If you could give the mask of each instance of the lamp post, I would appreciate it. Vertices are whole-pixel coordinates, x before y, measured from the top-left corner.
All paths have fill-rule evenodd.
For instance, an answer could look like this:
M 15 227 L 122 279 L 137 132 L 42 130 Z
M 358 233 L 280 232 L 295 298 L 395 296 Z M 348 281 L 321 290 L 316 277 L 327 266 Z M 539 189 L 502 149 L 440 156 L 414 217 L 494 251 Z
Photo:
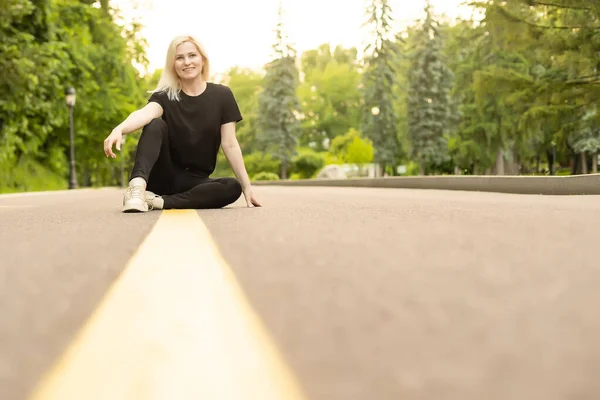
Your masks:
M 556 167 L 556 144 L 553 140 L 551 143 L 552 147 L 552 166 L 550 170 L 550 174 L 553 175 L 555 175 Z
M 373 165 L 374 166 L 373 171 L 373 176 L 374 178 L 378 178 L 379 176 L 379 166 L 377 162 L 374 162 Z M 380 110 L 379 107 L 375 106 L 371 108 L 371 113 L 375 118 L 380 114 Z M 379 129 L 378 124 L 376 124 L 376 128 Z
M 126 187 L 125 174 L 125 145 L 126 137 L 127 136 L 123 135 L 121 141 L 121 185 L 124 189 Z
M 70 143 L 70 170 L 69 185 L 69 189 L 77 189 L 77 183 L 75 165 L 74 137 L 74 132 L 73 111 L 76 101 L 76 90 L 71 87 L 65 90 L 66 105 L 69 109 L 69 121 Z

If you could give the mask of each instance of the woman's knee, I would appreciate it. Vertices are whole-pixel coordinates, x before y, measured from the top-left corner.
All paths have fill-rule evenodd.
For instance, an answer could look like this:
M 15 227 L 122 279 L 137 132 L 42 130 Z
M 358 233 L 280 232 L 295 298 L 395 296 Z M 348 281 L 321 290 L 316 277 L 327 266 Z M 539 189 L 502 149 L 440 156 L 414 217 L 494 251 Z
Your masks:
M 234 199 L 233 201 L 237 200 L 242 193 L 242 187 L 240 183 L 237 179 L 233 178 L 226 178 L 228 187 L 231 194 Z
M 157 139 L 163 143 L 168 140 L 168 128 L 166 122 L 160 118 L 156 118 L 152 120 L 147 124 L 143 127 L 140 142 L 148 140 L 153 142 Z
M 143 131 L 155 131 L 160 132 L 162 133 L 167 132 L 167 126 L 166 121 L 161 118 L 153 118 L 143 129 Z
M 229 178 L 221 178 L 218 180 L 220 184 L 222 189 L 222 195 L 221 199 L 228 204 L 235 202 L 239 198 L 242 193 L 242 187 L 237 179 L 228 177 Z

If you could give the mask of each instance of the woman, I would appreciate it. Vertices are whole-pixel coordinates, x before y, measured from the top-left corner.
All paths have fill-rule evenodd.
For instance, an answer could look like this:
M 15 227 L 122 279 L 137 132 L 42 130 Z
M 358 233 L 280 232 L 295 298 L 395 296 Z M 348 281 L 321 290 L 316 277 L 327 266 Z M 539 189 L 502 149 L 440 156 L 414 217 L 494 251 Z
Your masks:
M 192 36 L 178 36 L 172 40 L 167 53 L 165 67 L 157 87 L 152 93 L 146 106 L 130 114 L 126 120 L 116 127 L 104 141 L 104 151 L 107 157 L 117 158 L 113 151 L 113 144 L 119 152 L 122 136 L 143 128 L 137 149 L 135 162 L 123 200 L 123 212 L 143 212 L 154 209 L 187 209 L 220 208 L 235 202 L 243 192 L 248 207 L 261 206 L 253 193 L 236 136 L 236 123 L 243 120 L 232 91 L 226 86 L 208 82 L 210 67 L 209 59 L 200 43 Z M 238 180 L 233 178 L 209 179 L 214 170 L 220 145 Z

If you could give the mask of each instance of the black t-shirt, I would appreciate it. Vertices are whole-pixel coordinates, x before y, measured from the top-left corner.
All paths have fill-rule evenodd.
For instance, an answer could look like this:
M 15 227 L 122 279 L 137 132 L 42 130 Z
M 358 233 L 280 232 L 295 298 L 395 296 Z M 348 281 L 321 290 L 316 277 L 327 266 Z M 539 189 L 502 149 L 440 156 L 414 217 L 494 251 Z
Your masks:
M 242 120 L 242 116 L 234 96 L 230 88 L 224 85 L 208 82 L 205 91 L 197 96 L 189 96 L 180 90 L 180 100 L 169 100 L 165 92 L 152 93 L 148 101 L 160 104 L 163 109 L 162 119 L 167 123 L 169 134 L 169 143 L 172 161 L 175 166 L 192 172 L 199 175 L 207 177 L 214 172 L 217 156 L 221 142 L 221 125 L 231 122 L 238 122 Z

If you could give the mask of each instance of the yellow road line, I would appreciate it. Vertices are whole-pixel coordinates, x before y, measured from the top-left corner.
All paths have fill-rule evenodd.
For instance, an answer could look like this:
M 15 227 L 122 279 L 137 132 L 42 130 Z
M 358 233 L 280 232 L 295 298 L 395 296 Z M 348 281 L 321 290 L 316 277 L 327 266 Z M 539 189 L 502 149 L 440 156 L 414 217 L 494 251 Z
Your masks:
M 171 210 L 163 212 L 152 231 L 138 250 L 119 279 L 112 286 L 104 300 L 58 364 L 44 377 L 30 399 L 38 400 L 298 400 L 306 397 L 247 301 L 232 272 L 221 257 L 206 228 L 194 210 Z

